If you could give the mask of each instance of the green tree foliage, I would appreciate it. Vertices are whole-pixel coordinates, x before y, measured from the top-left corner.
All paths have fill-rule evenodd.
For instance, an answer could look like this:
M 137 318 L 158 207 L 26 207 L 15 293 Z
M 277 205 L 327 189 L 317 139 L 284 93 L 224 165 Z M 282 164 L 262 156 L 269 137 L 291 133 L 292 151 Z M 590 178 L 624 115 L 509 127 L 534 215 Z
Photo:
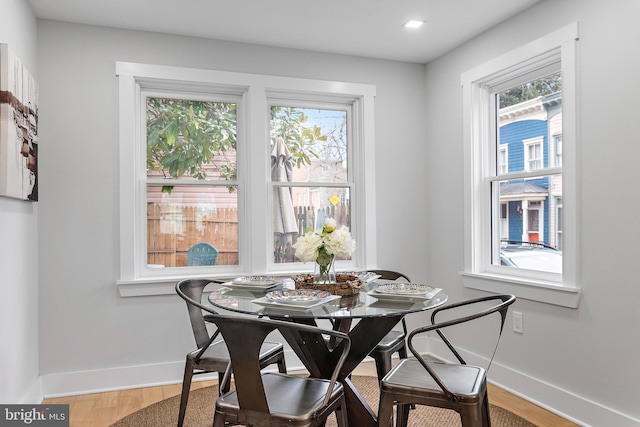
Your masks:
M 560 73 L 556 73 L 556 74 L 537 80 L 525 83 L 525 84 L 509 89 L 499 94 L 499 107 L 502 108 L 508 107 L 532 99 L 557 92 L 561 90 L 561 77 Z
M 271 138 L 273 142 L 278 137 L 282 137 L 291 152 L 293 164 L 299 167 L 311 164 L 313 158 L 320 158 L 319 154 L 315 151 L 316 143 L 327 141 L 327 136 L 322 133 L 322 129 L 316 125 L 309 127 L 304 125 L 308 119 L 301 108 L 283 107 L 275 106 L 271 108 Z
M 234 181 L 237 177 L 236 163 L 226 156 L 227 151 L 236 149 L 237 105 L 232 103 L 210 102 L 163 98 L 147 98 L 147 170 L 160 172 L 163 177 L 175 179 L 185 177 L 200 179 L 206 179 L 212 170 L 222 179 Z M 308 118 L 300 108 L 272 107 L 271 112 L 272 139 L 282 136 L 293 157 L 293 162 L 298 167 L 311 164 L 312 158 L 319 158 L 313 147 L 318 141 L 327 141 L 327 136 L 322 134 L 321 129 L 317 126 L 308 127 L 304 125 Z M 165 186 L 162 191 L 171 192 L 173 186 Z
M 163 176 L 169 178 L 191 177 L 204 180 L 207 176 L 206 165 L 212 165 L 223 179 L 236 179 L 235 165 L 230 161 L 212 162 L 215 156 L 223 156 L 226 151 L 236 148 L 236 105 L 232 103 L 222 103 L 160 98 L 147 98 L 147 169 L 160 171 Z

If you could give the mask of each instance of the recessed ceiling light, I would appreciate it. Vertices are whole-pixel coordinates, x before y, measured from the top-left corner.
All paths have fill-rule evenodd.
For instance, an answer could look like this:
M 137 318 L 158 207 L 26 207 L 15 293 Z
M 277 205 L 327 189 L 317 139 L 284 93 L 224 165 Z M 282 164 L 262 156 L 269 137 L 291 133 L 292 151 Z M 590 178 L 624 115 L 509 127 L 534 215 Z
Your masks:
M 410 20 L 404 24 L 403 27 L 410 28 L 417 28 L 423 25 L 425 21 L 419 20 Z

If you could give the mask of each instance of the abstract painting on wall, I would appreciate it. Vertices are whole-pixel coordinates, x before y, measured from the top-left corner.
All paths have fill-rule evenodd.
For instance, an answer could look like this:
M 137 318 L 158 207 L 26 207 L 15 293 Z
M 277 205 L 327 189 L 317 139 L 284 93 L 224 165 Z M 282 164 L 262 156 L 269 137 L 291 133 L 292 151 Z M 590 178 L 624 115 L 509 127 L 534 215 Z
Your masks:
M 38 159 L 38 88 L 35 80 L 22 63 L 5 44 L 0 43 L 0 196 L 24 200 L 38 201 L 37 167 Z

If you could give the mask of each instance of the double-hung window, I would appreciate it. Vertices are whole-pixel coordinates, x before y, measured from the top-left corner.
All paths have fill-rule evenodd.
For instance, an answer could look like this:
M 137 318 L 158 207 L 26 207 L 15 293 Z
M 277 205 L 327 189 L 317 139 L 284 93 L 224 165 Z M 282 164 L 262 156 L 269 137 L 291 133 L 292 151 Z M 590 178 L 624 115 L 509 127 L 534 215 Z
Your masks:
M 482 65 L 463 73 L 465 160 L 469 167 L 465 172 L 465 266 L 463 277 L 465 286 L 495 292 L 508 292 L 524 298 L 576 308 L 580 294 L 577 275 L 579 218 L 576 206 L 578 193 L 577 186 L 576 48 L 578 37 L 578 24 L 572 24 Z
M 375 262 L 375 215 L 365 214 L 375 206 L 373 170 L 364 167 L 374 164 L 373 137 L 373 102 L 376 87 L 367 85 L 128 63 L 117 63 L 120 91 L 120 154 L 121 178 L 120 257 L 121 265 L 119 287 L 121 295 L 172 293 L 176 277 L 232 277 L 251 274 L 312 271 L 313 265 L 306 265 L 295 258 L 292 245 L 307 229 L 317 230 L 328 216 L 349 227 L 358 247 L 351 258 L 338 260 L 338 268 L 361 268 Z

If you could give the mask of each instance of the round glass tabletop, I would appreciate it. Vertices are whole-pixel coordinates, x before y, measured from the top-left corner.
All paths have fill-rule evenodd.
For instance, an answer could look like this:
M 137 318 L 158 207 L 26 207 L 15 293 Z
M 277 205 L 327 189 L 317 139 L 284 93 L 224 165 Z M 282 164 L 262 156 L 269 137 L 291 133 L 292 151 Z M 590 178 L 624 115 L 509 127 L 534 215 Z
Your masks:
M 266 315 L 273 317 L 328 319 L 376 317 L 389 316 L 400 316 L 412 313 L 431 309 L 445 303 L 448 297 L 442 290 L 435 288 L 430 292 L 419 294 L 421 295 L 396 293 L 378 292 L 374 289 L 379 285 L 390 283 L 386 281 L 382 282 L 371 281 L 357 294 L 343 297 L 332 295 L 310 303 L 306 302 L 299 304 L 289 301 L 284 302 L 267 296 L 267 292 L 294 289 L 293 281 L 285 280 L 272 287 L 235 286 L 233 282 L 223 283 L 213 288 L 208 298 L 210 303 L 218 309 L 223 309 L 245 314 L 260 315 Z

